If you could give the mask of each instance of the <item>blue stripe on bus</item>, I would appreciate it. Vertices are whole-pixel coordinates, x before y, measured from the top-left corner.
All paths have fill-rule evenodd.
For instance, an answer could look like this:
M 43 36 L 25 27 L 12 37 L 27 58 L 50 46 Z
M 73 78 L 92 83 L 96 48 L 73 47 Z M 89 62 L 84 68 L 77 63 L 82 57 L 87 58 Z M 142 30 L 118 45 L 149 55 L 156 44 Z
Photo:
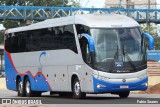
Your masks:
M 5 71 L 6 81 L 7 79 L 6 84 L 7 88 L 11 90 L 16 90 L 16 84 L 15 79 L 17 75 L 17 74 L 9 59 L 9 57 L 8 57 L 6 52 L 4 50 L 5 67 Z
M 145 90 L 149 87 L 141 84 L 148 82 L 148 77 L 145 78 L 138 81 L 130 82 L 109 82 L 97 79 L 98 78 L 93 77 L 94 92 L 96 93 L 115 92 L 128 91 L 141 90 Z M 99 84 L 103 86 L 101 88 L 97 88 L 98 83 Z M 120 88 L 120 86 L 128 86 L 128 88 Z
M 16 70 L 16 69 L 12 63 L 12 59 L 10 59 L 6 52 L 4 52 L 5 60 L 5 66 L 6 80 L 7 78 L 6 84 L 7 88 L 11 90 L 17 90 L 16 85 L 16 80 L 15 82 L 17 75 L 20 75 L 22 79 L 26 74 L 29 78 L 31 83 L 31 89 L 35 91 L 48 91 L 52 90 L 49 84 L 46 80 L 46 79 L 42 73 L 39 73 L 34 76 L 32 75 L 30 71 L 26 72 L 22 74 L 17 71 Z M 36 81 L 37 79 L 37 83 Z

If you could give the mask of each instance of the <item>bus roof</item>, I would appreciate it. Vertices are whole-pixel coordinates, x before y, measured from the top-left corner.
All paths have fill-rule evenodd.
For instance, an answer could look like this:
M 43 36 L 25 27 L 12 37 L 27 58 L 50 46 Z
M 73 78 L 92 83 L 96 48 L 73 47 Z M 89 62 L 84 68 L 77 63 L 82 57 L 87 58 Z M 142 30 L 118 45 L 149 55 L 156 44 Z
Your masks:
M 87 14 L 83 15 L 77 15 L 64 17 L 51 19 L 47 19 L 47 20 L 30 25 L 22 27 L 15 28 L 9 29 L 8 28 L 7 33 L 16 32 L 31 30 L 46 28 L 52 27 L 56 27 L 65 25 L 74 24 L 81 24 L 89 27 L 100 28 L 115 28 L 132 27 L 138 27 L 139 25 L 136 21 L 130 18 L 123 15 L 111 14 Z

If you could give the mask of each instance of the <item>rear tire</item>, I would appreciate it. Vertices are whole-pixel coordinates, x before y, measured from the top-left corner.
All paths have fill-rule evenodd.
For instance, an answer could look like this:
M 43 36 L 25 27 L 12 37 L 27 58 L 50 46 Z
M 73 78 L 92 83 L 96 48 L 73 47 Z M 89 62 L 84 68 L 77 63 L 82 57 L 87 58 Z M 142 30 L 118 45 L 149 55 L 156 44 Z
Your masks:
M 20 77 L 17 81 L 17 88 L 18 96 L 23 97 L 25 96 L 25 91 L 24 88 L 25 90 L 23 82 Z
M 75 78 L 73 83 L 73 87 L 72 92 L 73 90 L 73 98 L 79 99 L 84 98 L 86 97 L 86 93 L 81 92 L 81 90 L 80 83 L 78 78 Z
M 127 91 L 125 92 L 121 92 L 118 94 L 120 97 L 121 98 L 127 98 L 129 96 L 130 92 L 131 91 Z
M 26 78 L 25 81 L 25 89 L 26 97 L 33 97 L 34 96 L 34 92 L 31 90 L 31 86 L 29 78 Z
M 42 92 L 37 91 L 33 91 L 31 90 L 31 86 L 29 78 L 26 78 L 25 81 L 25 91 L 26 97 L 40 97 L 42 93 Z

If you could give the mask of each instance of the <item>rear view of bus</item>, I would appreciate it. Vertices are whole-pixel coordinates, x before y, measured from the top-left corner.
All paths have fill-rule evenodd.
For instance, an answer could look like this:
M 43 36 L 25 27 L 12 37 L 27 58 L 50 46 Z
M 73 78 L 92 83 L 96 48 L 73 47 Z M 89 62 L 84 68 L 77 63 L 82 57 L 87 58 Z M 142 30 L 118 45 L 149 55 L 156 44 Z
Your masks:
M 146 90 L 148 86 L 148 77 L 146 53 L 146 48 L 145 38 L 147 38 L 149 42 L 149 49 L 154 49 L 154 42 L 152 36 L 146 33 L 142 33 L 137 22 L 130 18 L 120 15 L 94 15 L 90 14 L 88 15 L 79 15 L 60 18 L 51 19 L 35 24 L 23 27 L 11 29 L 7 30 L 5 36 L 5 67 L 7 88 L 18 92 L 18 96 L 25 96 L 29 97 L 34 96 L 40 96 L 44 92 L 48 91 L 52 94 L 57 93 L 61 95 L 71 95 L 75 98 L 84 98 L 87 94 L 110 93 L 119 95 L 121 98 L 125 98 L 129 96 L 130 91 L 141 90 Z

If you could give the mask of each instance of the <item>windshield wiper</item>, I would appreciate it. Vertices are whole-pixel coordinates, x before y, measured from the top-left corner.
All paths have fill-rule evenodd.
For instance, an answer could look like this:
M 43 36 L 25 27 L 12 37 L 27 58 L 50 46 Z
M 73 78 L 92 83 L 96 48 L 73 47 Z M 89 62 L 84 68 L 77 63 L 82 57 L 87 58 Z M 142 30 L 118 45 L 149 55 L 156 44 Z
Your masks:
M 125 52 L 124 45 L 123 46 L 123 54 L 125 59 L 125 55 L 126 56 L 128 60 L 134 71 L 136 71 L 136 68 L 133 62 L 127 52 Z

